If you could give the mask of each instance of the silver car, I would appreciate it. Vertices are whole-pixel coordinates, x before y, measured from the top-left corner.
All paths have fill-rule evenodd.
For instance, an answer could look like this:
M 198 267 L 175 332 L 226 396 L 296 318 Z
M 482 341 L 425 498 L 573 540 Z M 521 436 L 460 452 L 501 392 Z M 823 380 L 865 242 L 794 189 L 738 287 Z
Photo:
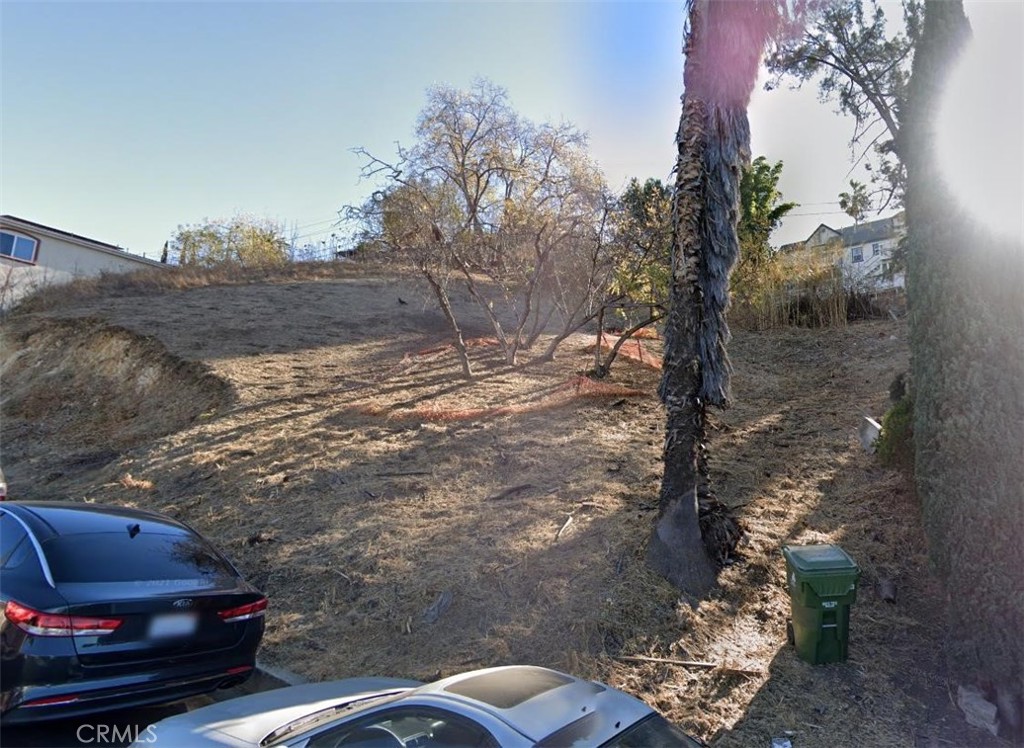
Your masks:
M 608 686 L 539 667 L 511 666 L 472 671 L 427 684 L 387 678 L 359 678 L 284 688 L 226 701 L 163 720 L 139 732 L 135 748 L 269 747 L 312 748 L 517 748 L 531 746 L 600 746 L 619 748 L 662 746 L 698 747 L 702 745 L 665 720 L 643 702 Z

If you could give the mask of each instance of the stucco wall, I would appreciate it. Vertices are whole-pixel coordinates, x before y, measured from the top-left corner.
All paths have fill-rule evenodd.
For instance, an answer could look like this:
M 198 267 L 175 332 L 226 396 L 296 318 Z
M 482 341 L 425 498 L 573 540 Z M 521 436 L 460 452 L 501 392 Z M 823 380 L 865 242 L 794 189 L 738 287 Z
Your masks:
M 36 239 L 38 243 L 35 264 L 29 264 L 0 255 L 0 308 L 9 306 L 26 294 L 44 285 L 65 283 L 79 277 L 95 276 L 105 272 L 112 273 L 129 272 L 155 267 L 152 263 L 129 256 L 121 256 L 27 228 L 13 223 L 3 222 L 0 229 Z

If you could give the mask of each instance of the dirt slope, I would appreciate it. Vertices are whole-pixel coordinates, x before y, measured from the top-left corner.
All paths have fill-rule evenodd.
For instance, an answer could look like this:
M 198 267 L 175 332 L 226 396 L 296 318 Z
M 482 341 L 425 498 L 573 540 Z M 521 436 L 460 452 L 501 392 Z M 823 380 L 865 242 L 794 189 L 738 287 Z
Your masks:
M 634 693 L 718 746 L 764 746 L 788 729 L 796 746 L 1002 745 L 963 723 L 950 704 L 941 659 L 940 593 L 928 574 L 916 508 L 899 474 L 880 468 L 855 440 L 859 416 L 884 411 L 889 381 L 908 364 L 903 323 L 863 323 L 843 330 L 737 333 L 733 346 L 736 406 L 714 418 L 713 471 L 720 498 L 736 507 L 748 531 L 740 562 L 725 570 L 711 600 L 689 602 L 645 569 L 641 558 L 657 500 L 663 420 L 654 392 L 658 373 L 635 363 L 617 364 L 607 395 L 579 390 L 576 375 L 591 365 L 585 336 L 567 341 L 557 362 L 512 369 L 484 344 L 472 349 L 480 376 L 463 383 L 441 321 L 412 280 L 364 276 L 211 288 L 94 300 L 13 319 L 4 328 L 4 378 L 3 459 L 13 495 L 135 504 L 177 515 L 215 540 L 272 599 L 263 658 L 316 679 L 371 673 L 428 678 L 472 667 L 518 662 L 548 665 L 607 680 Z M 813 668 L 799 661 L 785 644 L 786 595 L 781 544 L 840 542 L 864 569 L 848 664 Z M 119 346 L 119 367 L 108 356 L 104 377 L 83 378 L 84 352 L 126 334 L 146 340 Z M 872 588 L 881 575 L 898 579 L 897 604 L 881 603 Z M 626 655 L 716 662 L 712 669 L 618 659 Z M 155 360 L 161 362 L 149 388 L 130 387 Z M 117 417 L 96 419 L 96 407 Z

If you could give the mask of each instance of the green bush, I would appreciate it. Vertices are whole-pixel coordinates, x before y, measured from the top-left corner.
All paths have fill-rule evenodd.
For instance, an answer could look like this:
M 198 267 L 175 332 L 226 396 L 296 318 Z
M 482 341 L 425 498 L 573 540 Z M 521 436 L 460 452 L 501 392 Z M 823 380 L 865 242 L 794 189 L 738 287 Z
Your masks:
M 913 468 L 914 458 L 913 417 L 913 404 L 909 397 L 903 396 L 883 417 L 881 432 L 876 442 L 876 452 L 883 465 L 909 470 Z

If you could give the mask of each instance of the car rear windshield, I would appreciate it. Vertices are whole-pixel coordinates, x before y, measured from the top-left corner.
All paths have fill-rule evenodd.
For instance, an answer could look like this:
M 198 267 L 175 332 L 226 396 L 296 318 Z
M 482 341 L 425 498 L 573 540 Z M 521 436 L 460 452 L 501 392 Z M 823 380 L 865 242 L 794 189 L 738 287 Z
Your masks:
M 43 548 L 55 582 L 74 583 L 202 579 L 232 574 L 230 567 L 205 541 L 194 535 L 141 533 L 131 536 L 128 531 L 121 533 L 94 533 L 60 536 L 45 542 Z

